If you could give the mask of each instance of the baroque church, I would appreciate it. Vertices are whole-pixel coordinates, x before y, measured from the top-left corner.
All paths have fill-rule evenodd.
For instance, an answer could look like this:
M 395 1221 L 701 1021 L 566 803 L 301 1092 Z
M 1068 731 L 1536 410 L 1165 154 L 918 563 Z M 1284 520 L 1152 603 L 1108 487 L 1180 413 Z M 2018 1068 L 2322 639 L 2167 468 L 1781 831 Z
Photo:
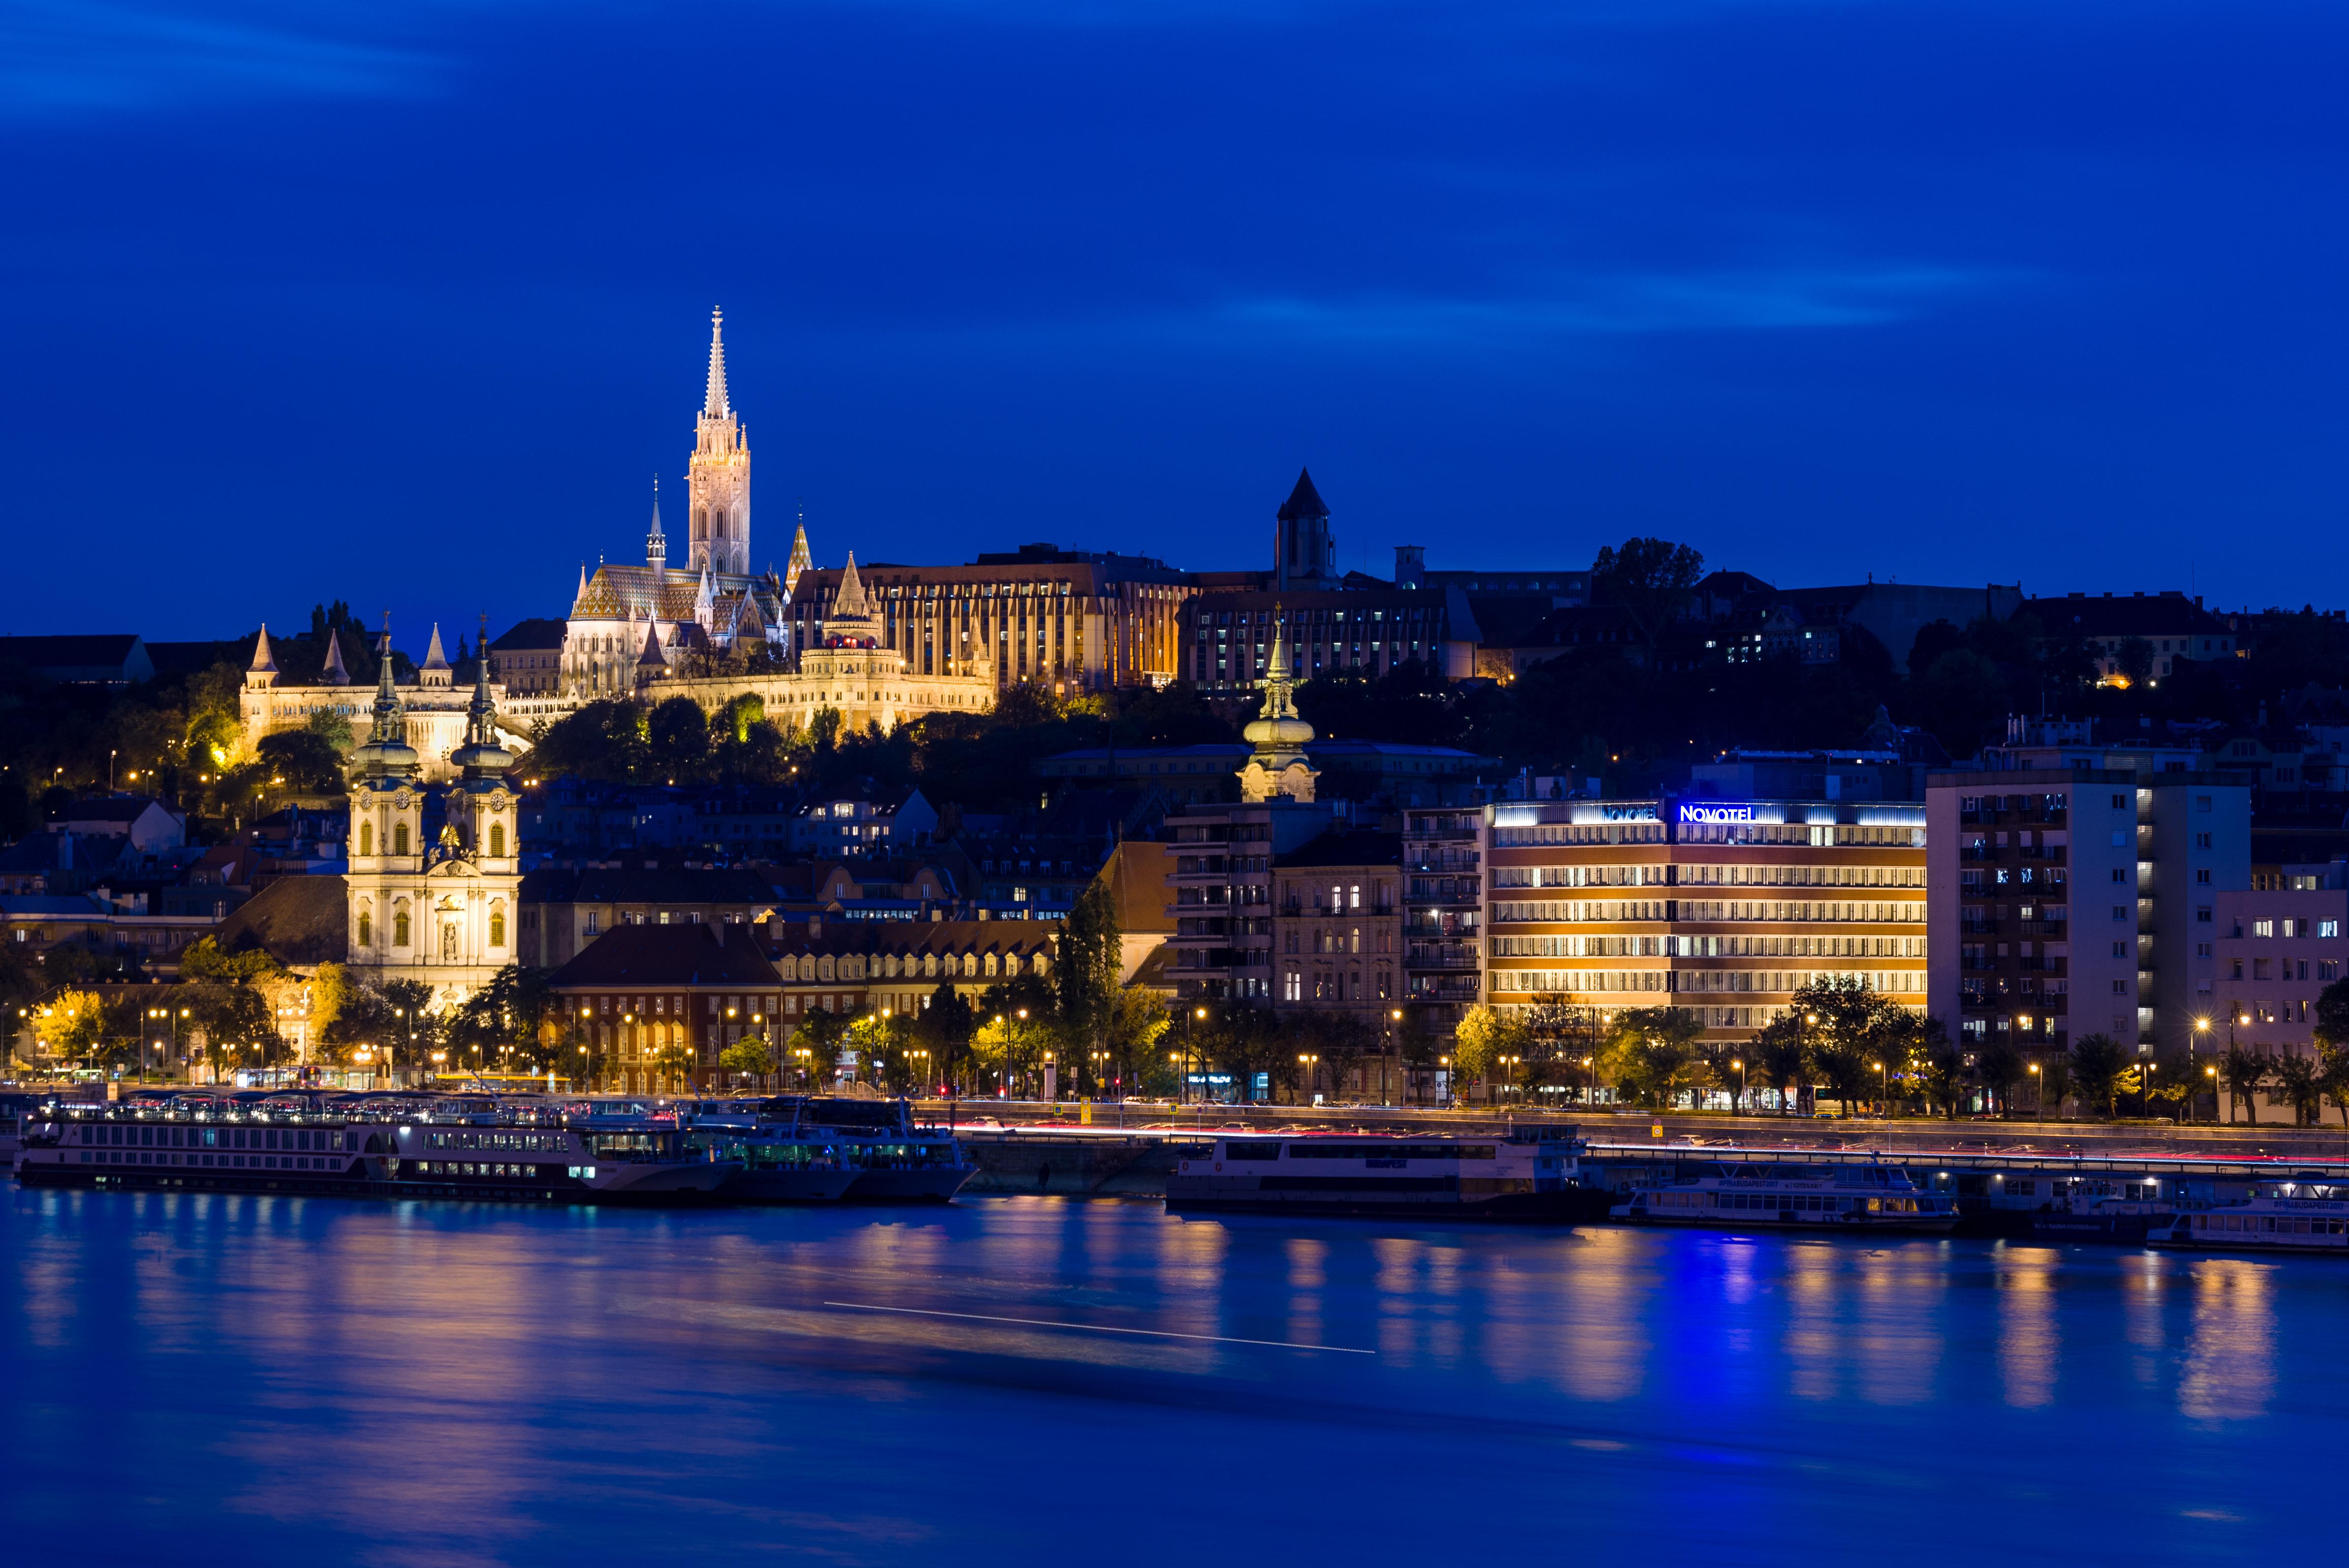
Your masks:
M 374 983 L 409 978 L 431 986 L 435 1007 L 460 1003 L 515 958 L 521 870 L 517 790 L 504 776 L 515 758 L 499 742 L 495 707 L 484 658 L 467 707 L 465 736 L 448 758 L 458 778 L 434 791 L 425 784 L 422 755 L 409 742 L 409 718 L 396 687 L 387 631 L 368 739 L 351 755 L 347 964 Z M 428 811 L 437 794 L 440 828 L 427 840 Z

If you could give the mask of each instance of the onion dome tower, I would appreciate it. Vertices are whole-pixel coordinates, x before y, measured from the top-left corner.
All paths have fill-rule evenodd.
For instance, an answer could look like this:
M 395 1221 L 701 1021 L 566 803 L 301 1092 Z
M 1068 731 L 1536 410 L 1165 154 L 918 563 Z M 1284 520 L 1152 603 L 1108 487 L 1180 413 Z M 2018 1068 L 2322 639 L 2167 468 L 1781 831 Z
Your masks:
M 1292 698 L 1293 677 L 1285 638 L 1285 619 L 1278 606 L 1275 613 L 1275 639 L 1259 717 L 1246 727 L 1243 733 L 1255 749 L 1239 774 L 1244 801 L 1257 802 L 1281 798 L 1302 803 L 1314 801 L 1318 773 L 1302 748 L 1316 737 L 1312 726 L 1297 714 Z

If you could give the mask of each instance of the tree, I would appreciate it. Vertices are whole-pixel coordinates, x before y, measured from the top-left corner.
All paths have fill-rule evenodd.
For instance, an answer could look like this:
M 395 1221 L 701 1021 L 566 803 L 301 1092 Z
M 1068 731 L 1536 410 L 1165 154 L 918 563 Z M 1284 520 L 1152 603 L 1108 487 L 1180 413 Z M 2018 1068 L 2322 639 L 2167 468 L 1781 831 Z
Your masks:
M 2320 1047 L 2327 1046 L 2349 1049 L 2349 979 L 2343 979 L 2323 986 L 2315 1005 L 2314 1037 Z
M 2071 1079 L 2084 1104 L 2102 1104 L 2108 1118 L 2115 1113 L 2115 1103 L 2123 1077 L 2131 1062 L 2127 1048 L 2105 1033 L 2091 1033 L 2074 1041 L 2070 1048 L 2068 1064 Z
M 545 972 L 514 963 L 504 966 L 449 1016 L 442 1037 L 460 1061 L 470 1059 L 473 1065 L 489 1069 L 519 1052 L 524 1065 L 534 1069 L 544 1067 L 553 1044 L 543 1039 L 541 1025 L 547 995 Z
M 648 1055 L 647 1065 L 657 1081 L 666 1080 L 673 1084 L 681 1079 L 688 1079 L 696 1063 L 694 1051 L 678 1034 L 671 1032 L 664 1036 L 663 1042 Z
M 837 1071 L 849 1021 L 845 1015 L 819 1010 L 808 1012 L 792 1033 L 787 1043 L 791 1064 L 807 1074 L 809 1087 L 819 1089 L 831 1081 Z
M 2321 1088 L 2341 1111 L 2344 1130 L 2349 1130 L 2349 1043 L 2319 1042 L 2319 1081 Z
M 1826 975 L 1795 992 L 1788 1011 L 1803 1017 L 1814 1069 L 1836 1097 L 1847 1105 L 1868 1096 L 1889 1075 L 1890 1066 L 1907 1056 L 1907 1036 L 1914 1025 L 1914 1015 L 1857 980 Z
M 344 789 L 342 756 L 326 736 L 309 728 L 276 732 L 262 738 L 255 747 L 256 758 L 269 770 L 271 783 L 295 792 L 340 794 Z
M 652 707 L 646 725 L 652 761 L 662 778 L 673 781 L 697 778 L 709 756 L 711 743 L 710 726 L 700 706 L 690 697 L 674 696 Z
M 1975 1077 L 1994 1097 L 1999 1114 L 2002 1117 L 2011 1112 L 2010 1097 L 2013 1085 L 2025 1074 L 2022 1055 L 2009 1039 L 1993 1036 L 1977 1052 L 1974 1066 Z
M 916 1022 L 916 1037 L 932 1054 L 941 1083 L 959 1083 L 961 1065 L 968 1054 L 977 1019 L 971 1006 L 951 982 L 941 982 L 930 995 Z
M 108 1010 L 104 997 L 98 992 L 72 989 L 58 994 L 41 1010 L 36 1031 L 52 1054 L 68 1059 L 95 1058 L 102 1047 L 107 1034 Z
M 1960 1091 L 1966 1069 L 1964 1054 L 1950 1037 L 1940 1018 L 1926 1018 L 1911 1042 L 1906 1064 L 1907 1074 L 1924 1089 L 1929 1108 L 1937 1103 L 1943 1107 L 1948 1119 L 1956 1119 Z
M 1506 1012 L 1486 1004 L 1469 1008 L 1456 1026 L 1453 1058 L 1454 1083 L 1488 1081 L 1502 1055 L 1520 1055 L 1530 1037 L 1526 1022 L 1514 1008 Z
M 1114 901 L 1106 878 L 1096 878 L 1076 897 L 1058 942 L 1053 973 L 1059 1008 L 1072 1067 L 1089 1073 L 1092 1051 L 1106 1048 L 1117 998 L 1122 964 L 1122 944 Z
M 2319 1065 L 2313 1057 L 2287 1053 L 2275 1058 L 2272 1068 L 2274 1081 L 2282 1096 L 2293 1109 L 2295 1125 L 2308 1125 L 2319 1120 L 2323 1093 Z
M 1145 986 L 1126 986 L 1118 991 L 1111 1020 L 1108 1047 L 1123 1095 L 1133 1093 L 1141 1066 L 1155 1062 L 1157 1043 L 1173 1026 L 1161 995 Z
M 280 965 L 264 949 L 254 948 L 234 954 L 223 953 L 213 937 L 207 935 L 191 944 L 181 954 L 181 972 L 183 981 L 243 985 L 276 971 Z
M 1632 1008 L 1615 1015 L 1602 1057 L 1604 1070 L 1624 1095 L 1660 1107 L 1705 1069 L 1694 1044 L 1703 1026 L 1695 1015 L 1679 1007 Z
M 767 1075 L 774 1070 L 775 1063 L 771 1043 L 762 1035 L 747 1036 L 726 1047 L 720 1054 L 719 1068 L 730 1074 L 750 1076 L 762 1085 Z
M 208 989 L 204 1000 L 198 1004 L 196 1020 L 203 1029 L 215 1078 L 223 1071 L 275 1065 L 287 1056 L 286 1043 L 277 1030 L 274 1012 L 258 990 L 249 985 L 233 984 Z
M 972 1037 L 972 1055 L 980 1068 L 994 1074 L 1001 1088 L 1024 1088 L 1038 1073 L 1056 1037 L 1048 1021 L 1031 1010 L 1025 1018 L 1015 1006 L 989 1014 Z
M 2248 1108 L 2250 1124 L 2258 1125 L 2257 1092 L 2269 1079 L 2271 1067 L 2266 1057 L 2230 1042 L 2218 1064 L 2220 1080 L 2229 1093 L 2229 1120 L 2233 1123 L 2235 1105 L 2240 1102 Z
M 1690 603 L 1691 591 L 1702 574 L 1703 556 L 1693 548 L 1651 537 L 1628 539 L 1620 548 L 1601 547 L 1595 559 L 1591 577 L 1594 600 L 1624 607 L 1652 650 L 1664 628 Z
M 1754 1058 L 1764 1082 L 1781 1090 L 1781 1115 L 1789 1113 L 1811 1069 L 1808 1028 L 1800 1011 L 1792 1009 L 1771 1019 L 1758 1031 L 1753 1043 Z
M 306 726 L 307 730 L 334 749 L 338 764 L 355 748 L 356 741 L 351 727 L 347 717 L 331 709 L 323 707 L 311 715 Z

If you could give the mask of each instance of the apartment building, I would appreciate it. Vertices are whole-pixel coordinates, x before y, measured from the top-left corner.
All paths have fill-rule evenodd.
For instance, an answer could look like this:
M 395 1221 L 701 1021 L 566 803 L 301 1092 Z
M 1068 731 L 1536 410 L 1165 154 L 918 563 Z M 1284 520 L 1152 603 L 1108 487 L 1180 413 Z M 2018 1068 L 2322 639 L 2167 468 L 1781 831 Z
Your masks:
M 1278 983 L 1273 999 L 1276 1010 L 1295 1007 L 1350 1011 L 1374 1023 L 1400 998 L 1402 923 L 1401 841 L 1394 833 L 1331 831 L 1288 853 L 1275 854 L 1272 923 Z
M 1495 1006 L 1685 1007 L 1698 1014 L 1706 1041 L 1742 1042 L 1786 1006 L 1795 990 L 1823 976 L 1849 977 L 1913 1008 L 1926 1003 L 1926 811 L 1920 804 L 1670 799 L 1507 803 L 1485 807 L 1482 835 L 1485 997 Z
M 2083 1035 L 2104 1032 L 2147 1055 L 2164 1047 L 2183 1049 L 2196 1020 L 2214 1006 L 2218 893 L 2248 885 L 2250 789 L 2227 776 L 2083 767 L 2029 778 L 2014 771 L 1934 775 L 1927 789 L 1927 834 L 1931 847 L 1930 1010 L 1967 1040 L 2006 1037 L 2028 1054 L 2058 1052 Z
M 1484 965 L 1481 935 L 1483 910 L 1482 841 L 1484 820 L 1481 807 L 1405 808 L 1400 843 L 1403 869 L 1402 966 L 1404 1002 L 1421 1024 L 1447 1036 L 1465 1011 L 1482 999 Z
M 2264 1055 L 2314 1056 L 2315 1002 L 2326 986 L 2342 979 L 2349 951 L 2349 892 L 2334 886 L 2312 890 L 2220 891 L 2214 899 L 2215 977 L 2209 1006 L 2197 1016 L 2209 1021 L 2196 1047 L 2201 1055 L 2239 1044 Z
M 1234 999 L 1269 1004 L 1275 995 L 1273 912 L 1274 858 L 1299 850 L 1329 828 L 1333 815 L 1326 806 L 1278 800 L 1196 805 L 1168 815 L 1163 830 L 1171 845 L 1169 916 L 1174 924 L 1164 975 L 1181 998 Z

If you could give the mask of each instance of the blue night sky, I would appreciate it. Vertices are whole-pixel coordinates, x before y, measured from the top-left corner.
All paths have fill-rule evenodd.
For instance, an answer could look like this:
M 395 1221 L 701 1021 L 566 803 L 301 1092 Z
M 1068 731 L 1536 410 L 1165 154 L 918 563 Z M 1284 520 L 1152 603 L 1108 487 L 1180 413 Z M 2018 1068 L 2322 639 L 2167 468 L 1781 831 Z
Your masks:
M 1034 539 L 1155 553 L 1194 569 L 1257 564 L 1300 461 L 1334 509 L 1342 565 L 1385 573 L 1397 541 L 1425 543 L 1432 566 L 1587 564 L 1599 544 L 1654 531 L 1785 585 L 1878 575 L 2044 590 L 2195 587 L 2219 603 L 2333 602 L 2349 552 L 2349 6 L 1969 0 L 1379 4 L 1052 0 L 602 5 L 336 0 L 171 6 L 138 0 L 0 0 L 0 445 L 13 580 L 0 629 L 222 635 L 339 595 L 420 642 L 420 623 L 564 612 L 582 558 L 636 559 L 656 472 L 675 534 L 712 304 L 726 309 L 734 393 L 754 449 L 753 554 L 781 562 L 802 497 L 818 560 L 958 561 Z

